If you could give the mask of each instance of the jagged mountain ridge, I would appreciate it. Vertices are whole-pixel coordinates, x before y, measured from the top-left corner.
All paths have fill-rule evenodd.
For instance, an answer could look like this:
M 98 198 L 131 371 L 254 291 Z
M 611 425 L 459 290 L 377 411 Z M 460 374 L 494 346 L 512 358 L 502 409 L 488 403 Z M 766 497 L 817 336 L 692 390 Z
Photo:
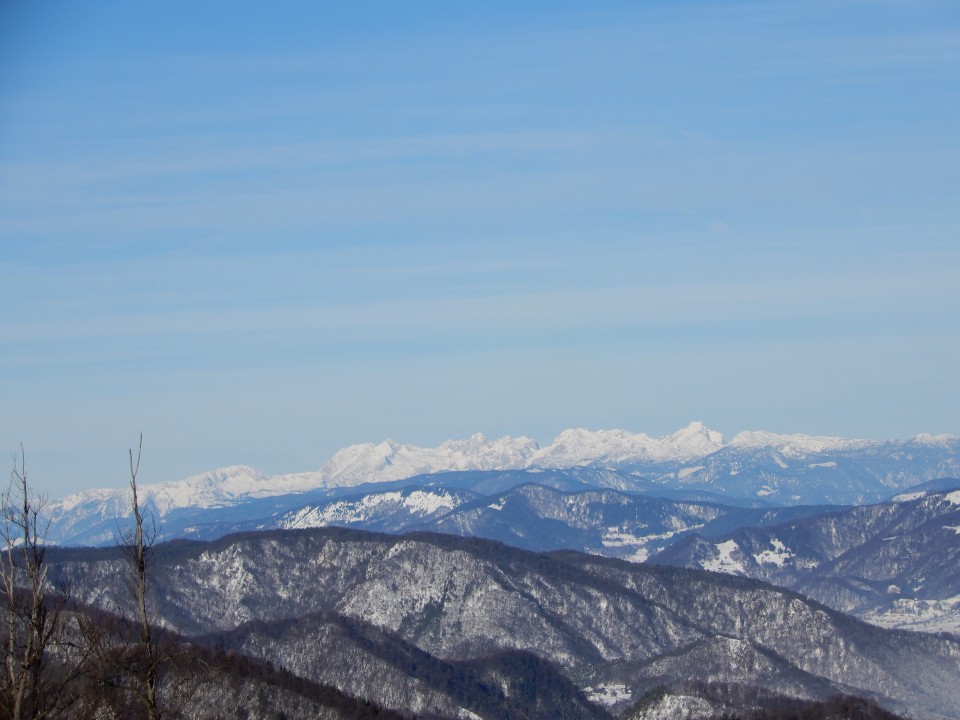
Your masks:
M 277 499 L 340 490 L 367 484 L 396 482 L 438 473 L 583 468 L 615 471 L 606 481 L 598 475 L 596 485 L 649 492 L 651 488 L 711 493 L 718 497 L 762 499 L 772 504 L 857 504 L 882 501 L 897 491 L 925 481 L 960 476 L 960 437 L 919 435 L 907 440 L 872 441 L 745 431 L 726 443 L 721 435 L 698 422 L 660 439 L 620 430 L 566 430 L 545 448 L 526 437 L 489 440 L 478 434 L 466 440 L 448 441 L 435 448 L 421 448 L 389 441 L 345 447 L 318 471 L 270 476 L 245 466 L 229 467 L 174 482 L 141 485 L 142 504 L 159 518 L 200 510 L 237 507 L 273 498 L 276 504 L 292 507 L 294 503 Z M 84 491 L 48 504 L 51 542 L 109 542 L 119 520 L 128 514 L 125 489 Z
M 653 562 L 739 574 L 788 587 L 840 610 L 881 625 L 931 631 L 947 631 L 960 634 L 960 489 L 945 491 L 924 490 L 902 494 L 889 503 L 852 508 L 763 527 L 745 527 L 712 539 L 690 534 L 652 558 Z
M 745 653 L 786 663 L 756 678 L 776 693 L 787 679 L 808 694 L 851 690 L 919 718 L 957 717 L 960 704 L 960 640 L 887 630 L 862 623 L 790 592 L 744 578 L 669 567 L 640 565 L 575 553 L 535 554 L 490 541 L 431 534 L 396 536 L 331 528 L 242 534 L 207 543 L 180 541 L 157 547 L 153 599 L 167 624 L 195 636 L 232 631 L 245 623 L 278 621 L 330 611 L 387 630 L 436 658 L 465 661 L 505 651 L 527 651 L 555 664 L 582 690 L 616 697 L 611 709 L 623 708 L 666 675 L 677 684 L 697 678 L 719 682 L 738 679 L 737 659 Z M 118 548 L 49 551 L 51 580 L 70 584 L 76 598 L 94 603 L 108 603 L 100 589 L 117 573 L 122 554 Z M 295 661 L 279 645 L 277 662 L 287 666 Z M 704 675 L 704 652 L 711 657 L 711 675 Z M 624 684 L 623 694 L 611 691 Z

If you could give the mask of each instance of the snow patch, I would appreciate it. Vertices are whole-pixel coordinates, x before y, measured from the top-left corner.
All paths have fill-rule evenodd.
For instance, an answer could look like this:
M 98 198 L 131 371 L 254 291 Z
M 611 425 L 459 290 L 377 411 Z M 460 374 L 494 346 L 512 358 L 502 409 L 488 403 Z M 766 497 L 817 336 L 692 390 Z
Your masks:
M 636 720 L 701 720 L 713 717 L 719 717 L 725 708 L 721 705 L 712 703 L 703 698 L 695 696 L 668 694 L 653 705 L 643 708 L 640 713 L 630 716 Z
M 714 545 L 718 553 L 717 557 L 711 559 L 703 562 L 702 567 L 706 570 L 731 574 L 744 574 L 745 570 L 741 562 L 733 557 L 733 553 L 739 550 L 737 543 L 733 539 L 728 541 Z
M 956 490 L 947 494 L 944 499 L 949 503 L 953 505 L 960 505 L 960 490 Z
M 656 541 L 669 539 L 683 532 L 703 528 L 703 524 L 687 526 L 662 533 L 653 533 L 639 536 L 625 531 L 617 527 L 607 527 L 601 540 L 604 547 L 611 548 L 637 548 L 633 553 L 625 558 L 634 562 L 643 562 L 650 554 L 648 546 Z
M 405 496 L 399 491 L 386 492 L 367 495 L 360 498 L 335 501 L 326 505 L 305 507 L 288 514 L 278 525 L 283 528 L 288 529 L 322 527 L 333 525 L 347 525 L 364 522 L 375 516 L 393 514 L 402 510 L 423 517 L 454 509 L 461 503 L 460 499 L 445 491 L 437 492 L 416 490 Z
M 893 502 L 907 502 L 919 499 L 924 497 L 928 494 L 924 491 L 915 491 L 917 492 L 902 493 L 897 495 L 893 498 Z
M 642 545 L 646 543 L 646 539 L 621 530 L 615 527 L 611 527 L 606 529 L 601 541 L 604 547 L 622 547 L 628 545 Z
M 758 564 L 771 564 L 782 568 L 786 560 L 794 556 L 779 539 L 773 538 L 770 543 L 774 550 L 765 550 L 758 554 L 752 555 Z
M 629 702 L 632 698 L 632 693 L 626 685 L 622 684 L 607 684 L 584 688 L 586 694 L 589 701 L 609 707 L 622 703 Z
M 960 635 L 960 595 L 940 600 L 896 599 L 889 606 L 874 610 L 862 616 L 865 621 L 887 628 L 898 628 L 930 632 L 948 632 Z
M 460 504 L 454 496 L 446 492 L 430 492 L 417 490 L 409 494 L 403 501 L 403 506 L 415 514 L 424 515 L 434 514 L 442 510 L 452 510 Z

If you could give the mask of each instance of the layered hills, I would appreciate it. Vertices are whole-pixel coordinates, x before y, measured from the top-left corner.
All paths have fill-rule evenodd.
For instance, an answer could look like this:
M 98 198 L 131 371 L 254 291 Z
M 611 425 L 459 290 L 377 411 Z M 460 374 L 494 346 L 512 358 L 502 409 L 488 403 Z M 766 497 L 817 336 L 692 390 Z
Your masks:
M 960 437 L 919 435 L 906 440 L 871 441 L 801 435 L 780 435 L 764 431 L 740 433 L 728 442 L 718 433 L 697 422 L 660 439 L 621 430 L 566 430 L 545 447 L 526 437 L 489 440 L 481 435 L 445 442 L 434 448 L 421 448 L 389 441 L 351 446 L 338 452 L 317 471 L 269 476 L 246 466 L 228 467 L 176 481 L 141 486 L 143 505 L 172 528 L 207 522 L 196 515 L 199 511 L 233 509 L 232 519 L 254 519 L 313 501 L 399 483 L 409 485 L 413 478 L 429 479 L 444 473 L 579 471 L 580 486 L 603 487 L 660 495 L 679 492 L 739 504 L 745 499 L 775 505 L 860 504 L 878 502 L 922 482 L 960 475 Z M 57 543 L 88 544 L 112 542 L 118 519 L 127 515 L 127 498 L 123 488 L 84 491 L 49 504 L 50 540 Z M 473 487 L 483 494 L 496 490 Z
M 960 633 L 960 490 L 943 491 L 919 491 L 898 496 L 892 502 L 841 510 L 762 527 L 746 526 L 710 539 L 694 532 L 656 555 L 655 562 L 719 571 L 761 579 L 796 590 L 840 610 L 852 613 L 877 624 L 922 630 Z
M 177 541 L 156 547 L 150 601 L 162 626 L 178 629 L 195 642 L 263 658 L 309 682 L 330 684 L 395 711 L 418 707 L 424 714 L 445 717 L 601 717 L 626 711 L 654 691 L 689 696 L 697 687 L 743 691 L 810 701 L 851 693 L 917 718 L 960 718 L 960 641 L 954 638 L 883 629 L 860 622 L 792 592 L 746 578 L 681 568 L 637 564 L 567 551 L 542 555 L 485 540 L 431 534 L 387 535 L 332 528 L 236 534 L 211 542 Z M 118 548 L 51 550 L 47 559 L 52 581 L 71 586 L 75 600 L 106 609 L 123 609 L 124 597 L 103 592 L 122 572 L 124 556 Z

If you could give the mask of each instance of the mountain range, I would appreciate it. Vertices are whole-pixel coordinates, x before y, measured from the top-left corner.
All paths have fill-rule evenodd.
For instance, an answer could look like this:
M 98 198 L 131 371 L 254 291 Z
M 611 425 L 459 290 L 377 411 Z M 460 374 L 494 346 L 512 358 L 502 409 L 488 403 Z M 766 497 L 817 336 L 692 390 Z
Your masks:
M 469 489 L 429 484 L 469 480 L 455 472 L 401 488 L 354 494 L 307 504 L 263 518 L 240 521 L 212 521 L 219 513 L 207 511 L 208 523 L 178 528 L 174 536 L 208 540 L 239 531 L 283 529 L 290 530 L 335 526 L 394 533 L 428 531 L 487 538 L 536 552 L 569 549 L 612 558 L 683 566 L 752 577 L 796 590 L 829 606 L 884 626 L 960 633 L 960 573 L 955 572 L 960 552 L 960 491 L 928 489 L 902 494 L 884 504 L 847 507 L 830 506 L 738 507 L 703 499 L 653 497 L 609 489 L 562 489 L 528 482 L 486 496 Z M 496 472 L 472 476 L 475 488 L 517 481 L 516 470 L 505 477 Z M 578 475 L 567 470 L 525 475 L 567 485 Z
M 480 435 L 445 442 L 435 448 L 420 448 L 389 441 L 351 446 L 338 452 L 317 471 L 269 476 L 247 466 L 228 467 L 176 481 L 141 486 L 141 502 L 163 523 L 174 527 L 207 522 L 197 511 L 233 509 L 232 517 L 252 519 L 311 502 L 398 483 L 415 484 L 413 477 L 428 482 L 438 474 L 524 471 L 531 474 L 575 469 L 582 472 L 575 483 L 582 487 L 606 487 L 652 495 L 680 493 L 737 504 L 758 501 L 771 505 L 861 504 L 885 500 L 897 492 L 926 481 L 960 476 L 960 437 L 919 435 L 906 440 L 875 441 L 743 431 L 727 443 L 721 434 L 695 422 L 677 432 L 658 439 L 621 430 L 566 430 L 544 448 L 526 437 L 489 440 Z M 128 514 L 126 489 L 101 489 L 81 492 L 48 504 L 50 542 L 72 544 L 111 543 L 119 520 Z
M 960 639 L 886 629 L 858 621 L 793 592 L 750 579 L 692 569 L 632 563 L 574 552 L 534 553 L 487 540 L 421 532 L 399 536 L 333 528 L 242 533 L 210 542 L 176 541 L 155 547 L 148 601 L 160 626 L 177 629 L 191 642 L 269 664 L 307 682 L 330 685 L 389 709 L 447 718 L 605 718 L 614 714 L 647 719 L 692 697 L 720 711 L 745 709 L 743 698 L 761 695 L 815 702 L 839 695 L 857 695 L 919 720 L 960 717 Z M 124 573 L 125 556 L 120 548 L 53 549 L 46 556 L 51 582 L 71 588 L 73 601 L 100 609 L 132 613 L 133 597 L 109 590 Z
M 155 547 L 149 600 L 158 628 L 179 635 L 210 674 L 194 709 L 197 718 L 221 717 L 239 707 L 256 716 L 316 717 L 533 718 L 720 718 L 772 709 L 798 716 L 891 718 L 894 711 L 922 720 L 960 717 L 960 479 L 960 439 L 939 435 L 881 442 L 743 432 L 727 443 L 720 434 L 697 423 L 658 440 L 621 431 L 567 430 L 544 449 L 528 438 L 471 438 L 425 449 L 389 442 L 347 447 L 316 472 L 270 477 L 246 467 L 231 467 L 171 483 L 139 486 L 142 507 L 158 523 Z M 94 490 L 49 504 L 49 542 L 46 565 L 52 586 L 69 588 L 76 612 L 131 615 L 122 591 L 109 590 L 124 573 L 125 553 L 115 540 L 130 511 L 125 490 Z

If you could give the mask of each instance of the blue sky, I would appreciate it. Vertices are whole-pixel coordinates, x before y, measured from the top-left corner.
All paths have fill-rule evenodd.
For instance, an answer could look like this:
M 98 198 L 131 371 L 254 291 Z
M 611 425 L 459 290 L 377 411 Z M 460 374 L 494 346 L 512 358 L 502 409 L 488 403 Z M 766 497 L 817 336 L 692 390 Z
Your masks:
M 229 464 L 249 464 L 269 473 L 313 469 L 343 445 L 389 438 L 426 445 L 469 434 L 525 434 L 546 442 L 566 426 L 619 427 L 661 436 L 697 418 L 728 435 L 751 429 L 881 438 L 928 432 L 960 434 L 960 141 L 960 11 L 953 2 L 847 2 L 367 3 L 51 2 L 18 0 L 0 5 L 0 442 L 11 453 L 23 442 L 33 483 L 52 495 L 124 482 L 126 448 L 145 435 L 144 482 L 167 480 Z

